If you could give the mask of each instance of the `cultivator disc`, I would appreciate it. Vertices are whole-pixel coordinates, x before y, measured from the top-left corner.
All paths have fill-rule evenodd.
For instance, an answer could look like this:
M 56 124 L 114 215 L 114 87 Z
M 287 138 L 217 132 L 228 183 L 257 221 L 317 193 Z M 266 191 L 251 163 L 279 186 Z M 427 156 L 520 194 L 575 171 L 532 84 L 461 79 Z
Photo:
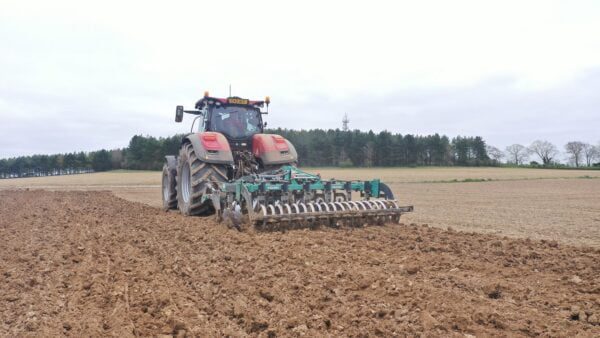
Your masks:
M 224 205 L 223 213 L 229 215 L 246 213 L 250 222 L 260 228 L 271 229 L 282 227 L 312 227 L 321 225 L 334 226 L 362 226 L 368 224 L 398 223 L 402 214 L 413 211 L 413 206 L 398 206 L 390 189 L 378 180 L 366 181 L 340 181 L 335 179 L 324 181 L 319 176 L 306 173 L 293 166 L 286 166 L 277 170 L 261 174 L 244 177 L 234 182 L 221 184 L 220 189 L 206 197 L 211 199 L 218 213 Z M 353 191 L 360 193 L 361 200 L 352 200 Z
M 257 225 L 265 226 L 270 225 L 285 224 L 290 226 L 299 225 L 322 225 L 337 226 L 341 225 L 356 226 L 361 226 L 367 224 L 371 224 L 398 223 L 402 213 L 412 211 L 412 207 L 399 207 L 394 200 L 360 200 L 362 201 L 325 202 L 293 203 L 261 205 L 257 209 L 251 218 Z

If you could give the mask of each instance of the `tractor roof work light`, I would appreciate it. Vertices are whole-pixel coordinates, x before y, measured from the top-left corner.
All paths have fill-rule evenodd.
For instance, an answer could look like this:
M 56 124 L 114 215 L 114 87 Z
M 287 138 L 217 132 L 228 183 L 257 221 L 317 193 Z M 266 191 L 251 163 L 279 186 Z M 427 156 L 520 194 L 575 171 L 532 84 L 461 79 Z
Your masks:
M 264 101 L 266 104 L 266 110 L 265 114 L 268 114 L 270 101 L 270 96 L 266 96 L 265 99 L 265 101 Z

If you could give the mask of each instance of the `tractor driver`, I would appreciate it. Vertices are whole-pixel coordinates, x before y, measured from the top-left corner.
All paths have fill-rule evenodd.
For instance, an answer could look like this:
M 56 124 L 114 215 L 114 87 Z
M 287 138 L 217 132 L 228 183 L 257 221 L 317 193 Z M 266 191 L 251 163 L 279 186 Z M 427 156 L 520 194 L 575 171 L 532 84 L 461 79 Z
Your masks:
M 260 113 L 253 110 L 243 110 L 241 111 L 231 111 L 227 113 L 219 114 L 220 120 L 218 124 L 221 131 L 233 138 L 244 138 L 255 134 L 261 131 Z
M 222 120 L 223 132 L 234 138 L 238 138 L 243 136 L 246 134 L 243 121 L 242 123 L 242 113 L 236 112 L 230 112 L 226 118 Z

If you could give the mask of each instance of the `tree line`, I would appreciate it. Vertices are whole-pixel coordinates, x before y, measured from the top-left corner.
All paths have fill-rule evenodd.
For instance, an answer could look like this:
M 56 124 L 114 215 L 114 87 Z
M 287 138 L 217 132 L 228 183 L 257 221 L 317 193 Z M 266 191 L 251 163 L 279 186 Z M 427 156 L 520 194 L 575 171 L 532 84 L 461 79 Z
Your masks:
M 177 153 L 183 135 L 176 135 L 165 138 L 157 138 L 150 136 L 135 135 L 130 141 L 127 148 L 109 150 L 103 149 L 98 151 L 66 153 L 62 154 L 23 156 L 5 159 L 0 159 L 0 178 L 9 178 L 66 175 L 122 169 L 149 170 L 159 170 L 162 166 L 165 155 Z
M 112 161 L 122 155 L 122 150 L 116 150 L 108 151 L 106 150 L 97 151 L 87 153 L 81 152 L 67 153 L 63 154 L 43 155 L 23 156 L 5 159 L 0 159 L 0 178 L 13 178 L 24 177 L 47 176 L 65 175 L 87 173 L 98 171 L 110 170 L 119 166 L 118 164 L 113 165 Z
M 451 138 L 437 134 L 427 136 L 393 133 L 386 131 L 375 133 L 371 131 L 365 132 L 357 130 L 352 131 L 312 129 L 308 130 L 273 129 L 266 132 L 281 135 L 290 140 L 298 152 L 300 166 L 380 167 L 403 166 L 490 166 L 508 164 L 547 167 L 556 167 L 561 165 L 558 157 L 560 153 L 555 145 L 547 141 L 538 140 L 527 146 L 516 144 L 509 146 L 503 151 L 486 143 L 481 136 L 467 137 L 459 136 Z M 62 175 L 122 169 L 147 170 L 161 170 L 165 155 L 177 155 L 183 134 L 164 138 L 138 135 L 133 136 L 126 148 L 118 149 L 48 155 L 23 156 L 0 160 L 0 178 Z M 600 161 L 600 145 L 596 146 L 574 140 L 563 147 L 569 156 L 569 162 L 574 166 L 592 166 L 596 161 Z
M 306 130 L 274 129 L 269 132 L 281 135 L 289 140 L 296 148 L 301 166 L 318 166 L 365 167 L 378 166 L 382 167 L 399 166 L 450 166 L 454 165 L 469 166 L 478 166 L 494 164 L 487 153 L 485 141 L 480 137 L 466 137 L 458 136 L 451 139 L 447 136 L 437 134 L 425 136 L 406 134 L 406 135 L 391 133 L 387 131 L 376 133 L 372 131 L 365 132 L 358 130 L 351 131 L 314 129 Z
M 488 146 L 488 153 L 491 158 L 500 163 L 505 158 L 507 164 L 518 165 L 525 165 L 530 159 L 529 166 L 557 167 L 564 166 L 558 157 L 560 153 L 558 149 L 553 143 L 543 140 L 536 140 L 528 146 L 517 144 L 513 144 L 507 147 L 504 152 L 494 147 Z M 595 161 L 600 161 L 600 144 L 596 146 L 591 144 L 579 141 L 572 141 L 564 144 L 564 150 L 567 157 L 567 164 L 576 167 L 587 166 L 585 167 L 600 166 L 600 163 L 595 163 Z
M 442 166 L 451 165 L 472 166 L 491 165 L 496 163 L 487 154 L 485 141 L 480 137 L 463 137 L 459 136 L 452 138 L 438 134 L 422 136 L 394 134 L 386 131 L 378 133 L 355 130 L 351 131 L 312 129 L 306 130 L 274 129 L 266 132 L 279 134 L 287 138 L 295 145 L 299 158 L 299 166 L 356 166 L 360 167 L 381 166 Z M 164 162 L 164 156 L 177 154 L 183 135 L 176 135 L 164 138 L 138 135 L 132 137 L 127 148 L 48 155 L 23 156 L 0 160 L 0 178 L 44 176 L 72 174 L 122 169 L 147 170 L 160 170 Z

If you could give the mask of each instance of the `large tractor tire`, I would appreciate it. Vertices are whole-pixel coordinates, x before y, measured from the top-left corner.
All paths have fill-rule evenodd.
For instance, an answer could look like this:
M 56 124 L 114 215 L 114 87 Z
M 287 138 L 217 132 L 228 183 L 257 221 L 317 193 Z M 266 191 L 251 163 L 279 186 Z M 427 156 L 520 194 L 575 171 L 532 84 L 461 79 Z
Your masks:
M 183 145 L 180 151 L 177 169 L 177 194 L 178 206 L 181 213 L 185 215 L 208 215 L 214 212 L 211 202 L 207 199 L 203 204 L 202 197 L 207 189 L 217 182 L 227 182 L 227 168 L 223 165 L 207 163 L 198 159 L 191 144 L 188 143 Z
M 177 208 L 177 193 L 176 184 L 177 186 L 176 177 L 176 168 L 170 168 L 166 162 L 163 167 L 162 178 L 162 196 L 163 208 L 165 211 Z

